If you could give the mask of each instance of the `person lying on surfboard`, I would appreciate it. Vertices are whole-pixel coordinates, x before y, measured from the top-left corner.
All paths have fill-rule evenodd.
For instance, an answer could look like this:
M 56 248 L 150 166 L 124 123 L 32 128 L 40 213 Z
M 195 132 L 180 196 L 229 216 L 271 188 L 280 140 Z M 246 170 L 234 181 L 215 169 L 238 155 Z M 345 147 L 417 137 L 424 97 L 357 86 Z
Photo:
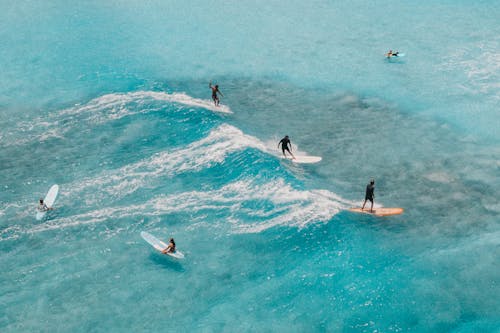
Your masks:
M 172 253 L 176 252 L 175 251 L 176 246 L 175 242 L 173 238 L 170 238 L 170 240 L 168 246 L 163 250 L 162 251 L 163 254 Z
M 39 204 L 37 209 L 42 212 L 50 210 L 54 209 L 52 208 L 50 208 L 45 204 L 43 199 L 42 198 L 39 200 Z
M 291 158 L 295 159 L 295 156 L 292 154 L 291 149 L 291 142 L 288 135 L 287 135 L 282 139 L 280 140 L 278 144 L 278 149 L 281 143 L 281 145 L 283 154 L 285 157 L 286 159 L 286 155 L 285 151 L 289 151 L 287 152 L 293 157 Z
M 387 58 L 389 58 L 393 56 L 397 57 L 399 53 L 398 51 L 394 52 L 391 51 L 393 50 L 389 50 L 389 52 L 387 54 Z
M 219 106 L 219 98 L 217 94 L 219 94 L 224 97 L 224 95 L 220 92 L 219 87 L 218 85 L 212 86 L 212 82 L 210 80 L 209 84 L 209 88 L 212 90 L 212 98 L 214 102 L 215 106 Z
M 371 179 L 370 183 L 367 185 L 366 190 L 365 199 L 363 204 L 361 210 L 363 210 L 367 201 L 367 200 L 371 201 L 371 205 L 370 212 L 373 212 L 374 197 L 374 193 L 375 183 L 374 179 Z

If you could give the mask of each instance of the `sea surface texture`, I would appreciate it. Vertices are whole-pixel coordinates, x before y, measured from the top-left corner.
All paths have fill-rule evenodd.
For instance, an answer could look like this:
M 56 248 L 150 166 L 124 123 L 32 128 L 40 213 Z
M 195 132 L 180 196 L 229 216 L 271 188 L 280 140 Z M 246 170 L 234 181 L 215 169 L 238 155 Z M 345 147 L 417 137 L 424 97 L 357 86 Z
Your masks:
M 1 1 L 0 11 L 0 332 L 500 332 L 500 5 L 499 1 L 209 1 Z M 380 218 L 347 211 L 363 202 L 366 184 L 375 178 L 375 206 L 405 208 L 403 215 Z M 160 254 L 140 237 L 144 230 L 167 242 L 172 236 L 186 258 L 180 260 Z M 281 158 L 277 143 L 289 134 L 296 155 L 322 156 L 318 164 L 297 164 Z M 40 222 L 35 219 L 37 203 L 55 183 L 61 187 L 54 208 Z M 213 106 L 208 81 L 220 85 L 222 107 Z M 386 59 L 388 49 L 405 53 L 404 57 Z

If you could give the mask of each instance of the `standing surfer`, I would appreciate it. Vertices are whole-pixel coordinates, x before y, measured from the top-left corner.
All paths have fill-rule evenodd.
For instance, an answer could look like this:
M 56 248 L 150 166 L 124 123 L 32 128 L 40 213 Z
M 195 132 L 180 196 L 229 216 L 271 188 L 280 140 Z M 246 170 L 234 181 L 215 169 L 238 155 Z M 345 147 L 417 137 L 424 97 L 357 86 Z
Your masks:
M 283 154 L 285 157 L 286 159 L 286 155 L 285 151 L 289 151 L 287 152 L 293 157 L 291 158 L 295 159 L 295 156 L 292 154 L 291 149 L 291 142 L 288 135 L 287 135 L 282 139 L 280 140 L 278 144 L 278 149 L 281 143 L 281 146 Z
M 371 203 L 370 213 L 371 212 L 373 212 L 374 196 L 374 190 L 375 186 L 374 183 L 375 183 L 374 179 L 371 179 L 370 183 L 366 186 L 366 190 L 365 199 L 362 207 L 361 210 L 363 210 L 368 199 Z
M 219 98 L 217 94 L 219 94 L 224 97 L 224 95 L 220 92 L 219 87 L 217 84 L 214 86 L 212 86 L 212 82 L 210 80 L 209 85 L 209 87 L 212 91 L 212 98 L 214 102 L 215 106 L 219 106 Z

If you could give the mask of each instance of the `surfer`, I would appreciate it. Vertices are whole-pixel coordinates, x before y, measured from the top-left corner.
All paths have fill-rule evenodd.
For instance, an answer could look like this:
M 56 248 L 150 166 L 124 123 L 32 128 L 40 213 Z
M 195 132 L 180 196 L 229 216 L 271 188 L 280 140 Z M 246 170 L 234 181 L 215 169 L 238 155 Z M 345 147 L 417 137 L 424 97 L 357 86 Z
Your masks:
M 47 210 L 52 210 L 52 208 L 50 208 L 45 204 L 43 199 L 41 198 L 39 201 L 39 203 L 38 210 L 42 212 L 49 211 Z
M 214 102 L 215 106 L 219 106 L 219 98 L 217 94 L 219 94 L 224 97 L 224 95 L 220 92 L 219 87 L 217 84 L 214 86 L 212 86 L 212 82 L 210 80 L 209 85 L 209 87 L 212 91 L 212 98 Z
M 393 56 L 398 57 L 399 52 L 398 51 L 394 52 L 391 51 L 393 50 L 389 50 L 389 52 L 387 54 L 387 58 L 389 58 Z
M 374 179 L 371 179 L 370 183 L 366 186 L 366 190 L 365 199 L 362 207 L 361 210 L 363 210 L 367 201 L 367 200 L 371 201 L 371 205 L 370 212 L 373 212 L 374 194 L 375 183 Z
M 173 238 L 170 238 L 170 240 L 168 246 L 163 250 L 162 251 L 163 254 L 172 253 L 176 252 L 175 251 L 176 246 L 175 242 Z
M 281 143 L 281 146 L 283 154 L 285 157 L 286 159 L 286 155 L 285 151 L 289 151 L 287 152 L 293 157 L 291 158 L 295 159 L 295 156 L 292 154 L 291 149 L 291 142 L 288 135 L 287 135 L 282 139 L 280 140 L 278 144 L 278 149 Z

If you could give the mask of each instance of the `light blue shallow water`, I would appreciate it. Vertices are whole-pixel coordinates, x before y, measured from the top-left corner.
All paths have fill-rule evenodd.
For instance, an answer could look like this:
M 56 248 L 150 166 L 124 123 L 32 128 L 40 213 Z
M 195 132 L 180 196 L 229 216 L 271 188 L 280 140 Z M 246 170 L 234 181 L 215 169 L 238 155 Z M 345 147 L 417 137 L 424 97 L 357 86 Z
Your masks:
M 500 7 L 496 1 L 391 2 L 382 3 L 357 1 L 268 2 L 182 1 L 51 3 L 24 1 L 15 4 L 1 3 L 0 26 L 2 70 L 0 84 L 0 331 L 5 332 L 129 332 L 175 330 L 183 332 L 492 332 L 500 331 L 499 272 L 500 125 L 499 120 Z M 375 177 L 377 204 L 406 208 L 404 215 L 388 218 L 374 218 L 345 211 L 362 200 L 366 182 Z M 287 133 L 299 152 L 322 156 L 322 163 L 297 166 L 280 159 L 275 144 Z M 143 229 L 165 240 L 172 236 L 186 256 L 181 262 L 158 254 L 139 237 Z M 54 211 L 43 221 L 34 220 L 36 201 L 56 182 L 61 191 Z M 208 80 L 217 80 L 225 97 L 221 100 L 233 113 L 213 112 Z M 407 53 L 404 58 L 387 61 L 382 55 L 390 48 Z

